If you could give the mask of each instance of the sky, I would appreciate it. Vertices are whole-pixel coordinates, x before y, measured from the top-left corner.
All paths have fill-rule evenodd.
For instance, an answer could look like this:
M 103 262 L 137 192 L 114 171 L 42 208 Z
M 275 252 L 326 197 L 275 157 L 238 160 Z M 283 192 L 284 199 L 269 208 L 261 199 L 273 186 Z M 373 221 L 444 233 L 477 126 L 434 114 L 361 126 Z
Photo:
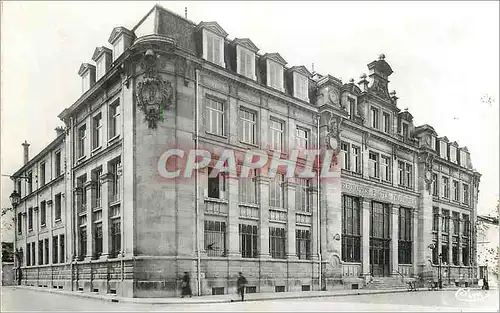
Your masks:
M 203 21 L 217 21 L 229 34 L 229 38 L 250 38 L 260 49 L 259 53 L 279 52 L 290 66 L 302 65 L 321 74 L 329 74 L 348 82 L 351 77 L 358 81 L 361 74 L 369 72 L 366 65 L 383 53 L 394 71 L 390 78 L 389 89 L 397 92 L 399 109 L 408 108 L 416 125 L 431 124 L 440 136 L 445 136 L 470 150 L 474 167 L 482 174 L 478 210 L 479 214 L 487 214 L 496 207 L 499 189 L 499 1 L 481 2 L 439 2 L 433 1 L 411 2 L 338 2 L 248 2 L 126 1 L 115 2 L 89 1 L 82 2 L 72 1 L 41 2 L 1 1 L 1 174 L 13 174 L 22 164 L 22 141 L 27 140 L 30 144 L 30 156 L 34 156 L 56 137 L 55 127 L 64 125 L 56 116 L 64 109 L 72 105 L 81 94 L 81 79 L 77 73 L 82 62 L 92 63 L 91 57 L 96 46 L 109 46 L 108 39 L 113 27 L 124 26 L 130 29 L 157 3 L 181 15 L 188 7 L 188 18 L 196 23 Z M 9 198 L 13 185 L 10 178 L 1 176 L 1 207 L 10 206 Z M 493 101 L 483 101 L 489 96 Z

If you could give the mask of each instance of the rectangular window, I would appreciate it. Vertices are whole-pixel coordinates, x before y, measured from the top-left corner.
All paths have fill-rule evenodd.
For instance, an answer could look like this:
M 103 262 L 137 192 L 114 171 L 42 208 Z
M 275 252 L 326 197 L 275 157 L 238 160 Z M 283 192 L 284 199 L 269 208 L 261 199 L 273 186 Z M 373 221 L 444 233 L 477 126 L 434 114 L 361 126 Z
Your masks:
M 98 257 L 102 254 L 103 242 L 103 235 L 102 224 L 101 222 L 94 224 L 94 257 Z
M 208 168 L 208 191 L 207 195 L 209 198 L 222 199 L 226 199 L 226 175 L 223 174 L 225 173 L 218 173 L 218 170 L 213 168 Z
M 310 230 L 302 229 L 296 229 L 296 252 L 299 259 L 310 260 L 311 258 L 311 239 Z
M 459 182 L 457 180 L 453 180 L 453 187 L 454 201 L 459 201 L 460 199 L 460 193 Z
M 84 227 L 80 227 L 79 234 L 79 258 L 82 259 L 87 255 L 87 233 L 86 226 L 82 226 Z
M 390 122 L 390 114 L 385 112 L 383 114 L 383 128 L 384 132 L 389 134 L 390 132 L 391 123 Z
M 58 236 L 53 236 L 52 239 L 52 262 L 53 264 L 57 264 L 59 262 L 58 257 L 58 251 L 59 245 L 58 240 Z
M 113 218 L 111 222 L 111 246 L 110 253 L 112 257 L 116 257 L 120 254 L 121 250 L 121 222 L 119 217 L 115 218 Z M 117 206 L 117 207 L 119 211 L 119 206 Z
M 432 230 L 437 232 L 439 229 L 439 208 L 435 207 L 433 207 L 433 226 Z
M 308 78 L 302 75 L 297 73 L 293 73 L 294 85 L 294 95 L 295 97 L 305 101 L 309 101 L 308 90 Z
M 286 256 L 286 236 L 285 229 L 283 228 L 274 227 L 270 227 L 269 232 L 269 244 L 271 256 L 273 258 L 280 259 L 284 259 Z
M 46 182 L 46 163 L 44 162 L 40 164 L 40 173 L 39 178 L 40 186 L 44 186 Z
M 238 58 L 238 73 L 252 79 L 256 78 L 255 77 L 255 64 L 254 66 L 255 57 L 254 53 L 241 47 L 237 47 L 239 53 Z
M 54 166 L 55 170 L 55 177 L 58 177 L 62 174 L 61 169 L 61 152 L 59 151 L 58 150 L 55 154 Z
M 457 163 L 457 151 L 456 147 L 452 146 L 450 146 L 449 149 L 449 157 L 451 162 L 453 163 Z
M 22 190 L 21 185 L 22 187 L 22 182 L 23 181 L 19 180 L 17 182 L 17 190 L 20 196 L 22 194 Z
M 306 129 L 299 127 L 297 127 L 296 130 L 296 148 L 300 148 L 307 149 L 308 147 L 308 132 Z
M 31 256 L 32 258 L 31 263 L 32 265 L 36 265 L 36 259 L 35 261 L 36 255 L 36 250 L 35 252 L 36 247 L 35 246 L 35 242 L 32 242 L 31 247 Z M 43 251 L 43 248 L 42 249 Z
M 402 122 L 402 135 L 404 139 L 405 139 L 409 137 L 409 127 L 408 123 Z
M 282 65 L 270 60 L 268 60 L 269 72 L 269 81 L 268 86 L 282 91 L 283 89 L 283 67 Z
M 18 234 L 22 234 L 23 226 L 22 227 L 23 223 L 22 213 L 18 213 L 17 216 L 17 228 Z
M 413 167 L 411 164 L 407 163 L 406 162 L 405 169 L 405 186 L 408 187 L 412 187 L 413 185 Z
M 441 256 L 442 254 L 442 263 L 444 264 L 448 264 L 449 260 L 449 248 L 448 244 L 443 244 L 442 247 L 441 252 L 442 250 Z
M 101 146 L 102 142 L 102 117 L 101 113 L 100 113 L 93 117 L 92 124 L 92 148 L 95 149 Z
M 433 242 L 434 247 L 432 249 L 432 264 L 436 264 L 435 265 L 439 264 L 438 255 L 438 243 L 434 241 Z
M 370 109 L 370 115 L 371 127 L 377 129 L 379 128 L 379 110 L 377 109 L 378 108 L 372 107 Z
M 441 221 L 442 228 L 442 232 L 444 233 L 448 233 L 449 231 L 449 219 L 450 221 L 449 211 L 447 210 L 443 210 L 442 213 L 442 223 Z
M 44 264 L 43 261 L 44 248 L 43 247 L 43 240 L 39 240 L 38 243 L 38 265 L 42 265 Z M 35 265 L 35 260 L 33 260 L 33 265 Z M 34 245 L 35 243 L 36 242 L 31 243 Z M 34 255 L 34 252 L 33 253 Z
M 311 212 L 312 201 L 311 186 L 311 179 L 307 179 L 297 178 L 296 181 L 297 182 L 296 189 L 296 210 L 302 212 Z
M 222 38 L 214 34 L 207 32 L 205 32 L 206 36 L 206 41 L 207 45 L 206 50 L 206 56 L 207 61 L 208 61 L 221 66 L 223 65 L 223 43 Z
M 274 119 L 270 119 L 270 137 L 271 149 L 279 151 L 283 150 L 283 139 L 284 127 L 283 123 Z
M 391 174 L 390 167 L 391 169 L 390 162 L 391 161 L 390 157 L 385 156 L 381 156 L 381 160 L 380 164 L 381 170 L 380 168 L 381 175 L 381 179 L 388 182 L 391 181 Z
M 466 167 L 467 163 L 467 153 L 464 151 L 460 150 L 459 157 L 460 155 L 460 166 L 465 167 Z
M 279 173 L 277 173 L 275 179 L 270 181 L 269 184 L 270 190 L 269 194 L 270 206 L 276 208 L 284 208 L 284 175 Z
M 84 212 L 86 212 L 86 209 L 87 195 L 84 188 L 84 185 L 87 179 L 86 178 L 86 174 L 83 175 L 77 178 L 77 188 L 81 188 L 81 193 L 77 199 L 77 203 L 78 211 L 79 213 Z
M 439 176 L 435 173 L 432 173 L 432 195 L 434 196 L 438 196 L 439 194 L 438 177 Z
M 343 195 L 342 200 L 342 260 L 346 262 L 361 262 L 361 250 L 360 246 L 361 242 L 361 236 L 360 229 L 361 225 L 360 212 L 360 199 L 352 196 Z
M 251 225 L 239 224 L 240 246 L 240 251 L 243 258 L 258 258 L 257 249 L 258 235 L 257 230 L 257 226 Z
M 31 170 L 27 175 L 28 179 L 27 177 L 28 188 L 27 193 L 28 194 L 32 193 L 33 189 L 32 188 L 33 185 L 31 184 L 33 183 L 32 176 L 33 176 Z
M 440 157 L 446 159 L 448 158 L 448 146 L 446 142 L 444 141 L 440 141 Z
M 59 237 L 59 259 L 60 263 L 64 263 L 65 261 L 65 239 L 64 234 L 61 234 Z
M 443 187 L 443 197 L 448 199 L 450 195 L 448 194 L 450 193 L 449 178 L 447 177 L 442 177 Z
M 463 217 L 463 226 L 464 224 L 463 231 L 463 236 L 468 238 L 470 230 L 470 225 L 469 216 L 464 214 Z
M 216 257 L 226 256 L 226 223 L 219 221 L 205 220 L 204 225 L 204 246 L 208 256 Z
M 453 231 L 453 235 L 458 236 L 459 234 L 459 216 L 457 212 L 452 212 Z
M 41 201 L 40 206 L 40 225 L 41 227 L 45 227 L 46 225 L 46 201 Z
M 207 133 L 209 133 L 221 136 L 225 136 L 225 106 L 223 102 L 215 100 L 211 98 L 207 97 L 206 100 L 206 129 Z
M 101 57 L 96 63 L 96 78 L 97 82 L 103 75 L 104 77 L 105 71 L 105 57 Z
M 31 265 L 31 245 L 29 242 L 26 246 L 26 265 L 29 266 Z
M 240 135 L 240 140 L 245 143 L 254 144 L 256 143 L 256 114 L 250 111 L 244 109 L 240 109 L 240 121 L 239 125 Z
M 369 152 L 369 173 L 370 177 L 377 178 L 379 178 L 379 154 L 373 152 Z
M 412 221 L 412 214 L 411 209 L 407 208 L 399 208 L 399 233 L 398 240 L 399 238 L 398 247 L 398 264 L 412 264 L 412 228 L 413 228 Z
M 467 245 L 462 248 L 462 261 L 464 266 L 469 266 L 469 247 L 467 242 Z
M 47 237 L 44 241 L 44 256 L 45 264 L 49 264 L 49 240 Z
M 463 184 L 463 204 L 468 205 L 469 203 L 469 188 L 468 184 Z
M 102 187 L 100 177 L 102 174 L 102 168 L 99 168 L 93 171 L 92 170 L 91 177 L 92 181 L 94 184 L 94 188 L 92 191 L 92 208 L 97 208 L 101 207 L 102 201 L 101 197 L 102 191 Z
M 350 155 L 349 154 L 349 144 L 345 142 L 341 142 L 342 164 L 342 169 L 348 170 L 350 169 L 349 160 Z
M 28 210 L 28 230 L 30 230 L 30 232 L 33 228 L 33 209 L 31 206 Z
M 77 150 L 77 157 L 79 158 L 84 156 L 85 155 L 85 151 L 86 131 L 86 125 L 82 125 L 78 130 Z
M 108 164 L 109 171 L 111 175 L 111 183 L 110 181 L 111 186 L 109 192 L 109 201 L 112 203 L 120 200 L 120 177 L 119 172 L 121 169 L 121 162 L 120 158 L 118 158 Z
M 120 134 L 119 130 L 120 122 L 119 120 L 120 116 L 119 103 L 120 105 L 119 99 L 109 106 L 108 126 L 108 130 L 109 134 L 108 135 L 108 139 L 112 139 Z
M 353 145 L 352 146 L 352 164 L 351 170 L 356 173 L 360 174 L 361 172 L 361 154 L 360 156 L 361 151 L 360 147 Z
M 245 178 L 241 177 L 239 180 L 239 199 L 240 203 L 257 204 L 257 198 L 256 194 L 257 190 L 257 183 L 256 170 L 252 170 L 249 175 Z

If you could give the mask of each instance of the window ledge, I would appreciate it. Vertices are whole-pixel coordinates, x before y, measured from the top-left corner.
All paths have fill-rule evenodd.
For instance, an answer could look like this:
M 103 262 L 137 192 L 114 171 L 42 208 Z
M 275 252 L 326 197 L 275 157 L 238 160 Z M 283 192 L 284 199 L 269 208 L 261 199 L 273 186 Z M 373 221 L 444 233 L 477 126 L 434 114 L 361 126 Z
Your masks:
M 205 202 L 214 202 L 227 204 L 228 202 L 228 200 L 226 199 L 213 198 L 209 197 L 205 197 Z
M 116 199 L 118 200 L 110 201 L 109 204 L 110 207 L 113 206 L 120 204 L 121 200 L 120 199 Z
M 82 161 L 85 160 L 86 156 L 87 155 L 83 155 L 77 158 L 77 164 Z
M 250 207 L 256 208 L 258 209 L 260 207 L 259 204 L 253 203 L 251 203 L 239 202 L 239 206 Z
M 239 139 L 239 143 L 242 144 L 249 146 L 256 147 L 254 148 L 259 148 L 259 145 L 255 143 L 251 143 L 240 140 Z
M 297 214 L 309 216 L 312 216 L 312 212 L 300 211 L 296 211 L 295 213 Z
M 108 143 L 110 144 L 116 141 L 117 141 L 118 137 L 119 139 L 120 137 L 119 133 L 118 135 L 114 135 L 116 136 L 110 138 L 109 140 L 108 138 Z
M 205 133 L 211 136 L 220 137 L 218 138 L 228 139 L 228 136 L 226 135 L 221 134 L 213 133 L 209 131 L 205 131 Z
M 100 146 L 93 148 L 93 150 L 91 152 L 92 155 L 97 153 L 98 152 L 102 149 L 102 145 L 98 145 Z
M 93 207 L 92 210 L 94 212 L 102 210 L 102 206 L 95 206 L 97 207 Z
M 288 210 L 283 208 L 273 207 L 269 207 L 269 210 L 277 211 L 282 212 L 286 212 L 284 213 L 288 212 Z

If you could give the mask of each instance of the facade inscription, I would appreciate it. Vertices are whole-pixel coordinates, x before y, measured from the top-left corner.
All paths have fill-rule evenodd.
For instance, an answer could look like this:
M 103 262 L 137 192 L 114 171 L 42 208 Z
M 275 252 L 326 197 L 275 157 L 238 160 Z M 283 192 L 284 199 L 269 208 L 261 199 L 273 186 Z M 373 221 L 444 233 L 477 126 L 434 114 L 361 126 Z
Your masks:
M 347 182 L 342 182 L 342 192 L 346 192 L 363 197 L 367 197 L 384 202 L 388 202 L 396 204 L 406 205 L 412 207 L 417 207 L 417 202 L 415 197 L 400 194 L 386 191 L 376 187 L 372 187 L 364 186 Z

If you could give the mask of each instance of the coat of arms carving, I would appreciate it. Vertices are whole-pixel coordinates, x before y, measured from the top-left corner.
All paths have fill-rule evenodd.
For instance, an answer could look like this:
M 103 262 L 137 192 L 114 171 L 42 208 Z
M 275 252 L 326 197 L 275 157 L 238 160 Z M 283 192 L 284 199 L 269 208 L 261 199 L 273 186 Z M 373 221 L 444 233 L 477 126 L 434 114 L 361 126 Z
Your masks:
M 158 78 L 145 78 L 143 81 L 138 83 L 137 88 L 137 100 L 139 108 L 142 110 L 145 116 L 145 121 L 147 122 L 150 129 L 156 129 L 158 120 L 163 122 L 164 118 L 163 114 L 165 109 L 167 109 L 172 105 L 173 91 L 171 82 L 162 80 Z

